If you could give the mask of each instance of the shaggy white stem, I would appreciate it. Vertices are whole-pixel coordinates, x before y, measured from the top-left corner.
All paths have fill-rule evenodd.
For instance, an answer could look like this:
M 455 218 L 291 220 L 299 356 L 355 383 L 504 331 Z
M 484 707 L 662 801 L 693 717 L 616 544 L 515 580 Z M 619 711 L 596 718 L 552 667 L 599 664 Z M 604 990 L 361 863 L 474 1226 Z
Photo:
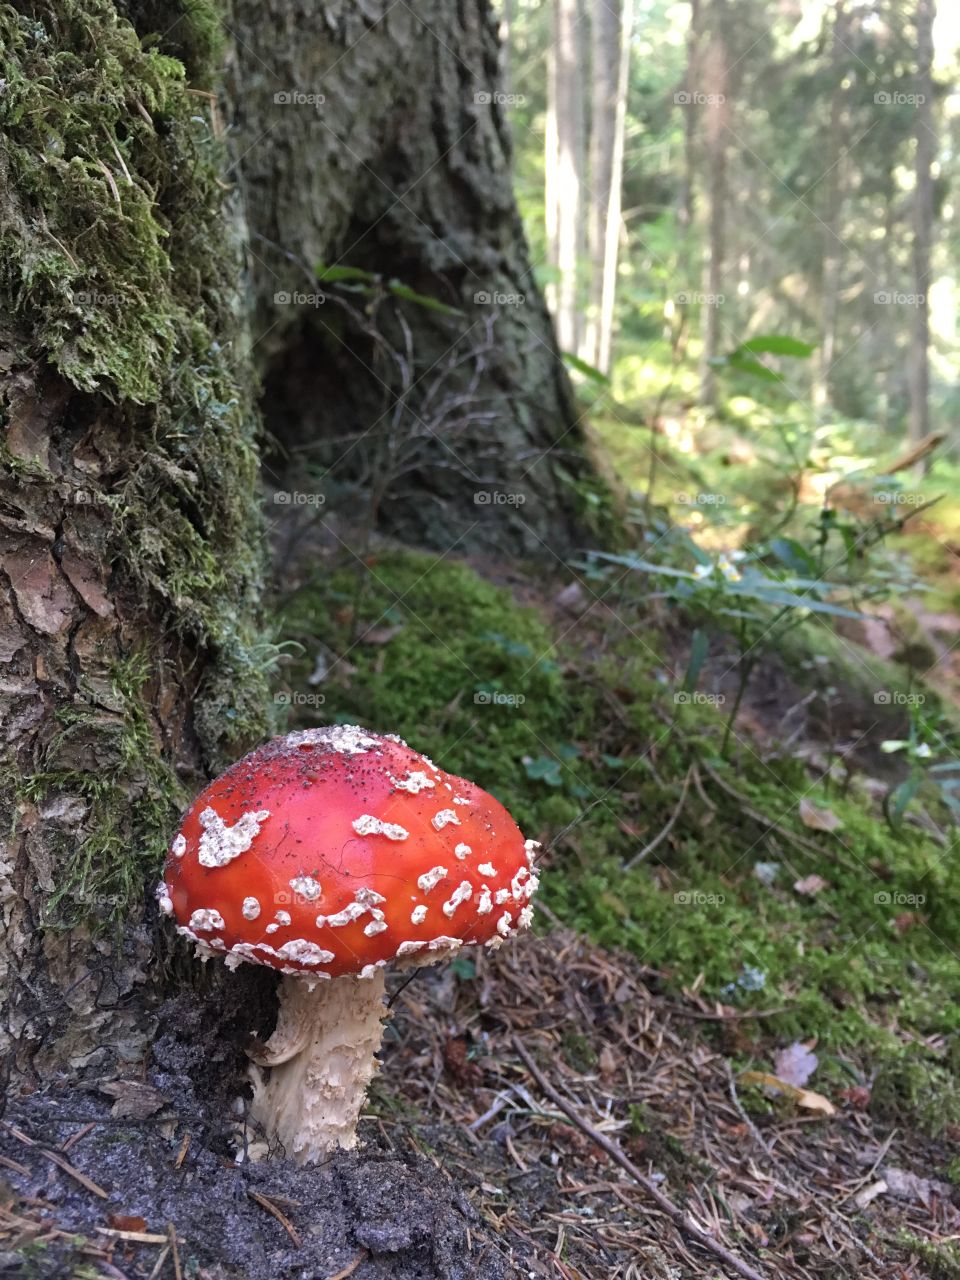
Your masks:
M 251 1119 L 261 1126 L 269 1143 L 279 1140 L 287 1156 L 300 1164 L 318 1161 L 335 1149 L 355 1147 L 357 1123 L 370 1081 L 380 1066 L 375 1056 L 382 1042 L 383 1020 L 388 1014 L 383 1002 L 385 983 L 381 968 L 372 978 L 342 977 L 316 983 L 312 990 L 306 980 L 288 976 L 281 981 L 279 1015 L 276 1029 L 264 1046 L 249 1053 L 257 1065 L 250 1070 L 255 1093 L 250 1111 Z

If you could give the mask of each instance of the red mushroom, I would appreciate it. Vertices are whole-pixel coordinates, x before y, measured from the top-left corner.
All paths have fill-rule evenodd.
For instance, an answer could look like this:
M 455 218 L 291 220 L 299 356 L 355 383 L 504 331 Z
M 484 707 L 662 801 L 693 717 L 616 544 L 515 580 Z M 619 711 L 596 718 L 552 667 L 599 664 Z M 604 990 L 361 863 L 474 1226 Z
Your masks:
M 197 797 L 173 840 L 157 897 L 204 958 L 220 954 L 230 968 L 243 961 L 268 965 L 282 972 L 278 1025 L 267 1043 L 252 1050 L 254 1086 L 251 1116 L 299 1162 L 318 1160 L 333 1148 L 355 1146 L 357 1122 L 383 1035 L 384 968 L 392 962 L 404 967 L 433 963 L 470 944 L 495 947 L 530 924 L 538 880 L 533 865 L 536 842 L 525 840 L 502 804 L 474 784 L 444 772 L 394 736 L 383 737 L 353 725 L 295 732 L 265 744 L 226 771 Z

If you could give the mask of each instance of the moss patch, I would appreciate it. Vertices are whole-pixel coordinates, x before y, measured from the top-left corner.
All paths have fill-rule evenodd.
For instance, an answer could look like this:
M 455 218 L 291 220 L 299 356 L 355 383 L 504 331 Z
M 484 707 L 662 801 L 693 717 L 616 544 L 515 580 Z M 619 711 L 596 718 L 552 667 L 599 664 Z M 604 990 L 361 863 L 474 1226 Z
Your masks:
M 910 1113 L 935 1128 L 960 1116 L 956 1048 L 960 1017 L 953 994 L 960 972 L 960 890 L 941 848 L 915 832 L 893 833 L 865 799 L 814 789 L 800 761 L 762 761 L 745 750 L 735 770 L 716 759 L 722 723 L 709 707 L 675 704 L 652 651 L 661 642 L 648 628 L 617 634 L 602 657 L 594 656 L 583 627 L 554 631 L 548 619 L 458 564 L 405 553 L 384 555 L 363 569 L 342 568 L 303 587 L 282 612 L 283 635 L 305 647 L 277 696 L 282 713 L 304 722 L 356 719 L 381 731 L 397 731 L 443 764 L 482 783 L 505 803 L 528 833 L 553 843 L 542 900 L 560 916 L 606 945 L 626 945 L 678 987 L 698 982 L 704 995 L 732 1006 L 783 1010 L 761 1024 L 778 1044 L 792 1037 L 820 1036 L 820 1084 L 829 1089 L 870 1082 L 877 1112 Z M 668 838 L 631 871 L 623 865 L 663 828 L 677 806 L 682 778 L 696 760 L 709 806 L 692 788 Z M 832 809 L 844 826 L 832 835 L 806 829 L 798 816 L 798 796 Z M 746 1037 L 744 1059 L 764 1061 L 764 1042 Z M 743 799 L 733 798 L 709 780 L 704 765 L 714 769 Z M 793 887 L 814 874 L 825 883 L 811 893 Z M 328 676 L 311 687 L 318 656 Z

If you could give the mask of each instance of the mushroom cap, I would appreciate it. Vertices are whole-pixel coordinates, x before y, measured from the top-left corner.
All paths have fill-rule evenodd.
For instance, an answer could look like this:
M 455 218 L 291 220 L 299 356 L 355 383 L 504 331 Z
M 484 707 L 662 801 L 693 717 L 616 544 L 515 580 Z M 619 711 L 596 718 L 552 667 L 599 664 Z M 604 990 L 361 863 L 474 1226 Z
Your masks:
M 158 895 L 161 909 L 177 920 L 178 930 L 196 942 L 201 955 L 220 954 L 231 967 L 244 960 L 313 979 L 349 975 L 371 976 L 389 962 L 424 963 L 465 945 L 484 943 L 494 948 L 532 921 L 531 899 L 539 883 L 533 865 L 536 842 L 526 841 L 505 808 L 482 788 L 441 770 L 402 741 L 350 725 L 297 731 L 268 742 L 235 764 L 203 790 L 186 814 L 171 844 Z

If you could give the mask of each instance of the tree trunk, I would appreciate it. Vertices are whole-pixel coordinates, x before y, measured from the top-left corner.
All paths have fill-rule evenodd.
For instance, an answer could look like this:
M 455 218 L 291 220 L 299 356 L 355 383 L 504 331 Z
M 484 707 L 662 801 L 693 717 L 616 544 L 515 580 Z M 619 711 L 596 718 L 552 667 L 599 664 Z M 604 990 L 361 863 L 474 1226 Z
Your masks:
M 339 492 L 351 510 L 364 503 L 369 521 L 395 536 L 447 550 L 492 550 L 551 556 L 583 543 L 580 488 L 590 475 L 578 421 L 546 308 L 534 279 L 511 184 L 511 146 L 499 76 L 496 25 L 487 0 L 452 6 L 439 0 L 324 5 L 315 20 L 303 22 L 285 0 L 235 0 L 231 26 L 238 36 L 233 74 L 240 175 L 252 236 L 258 362 L 264 374 L 266 427 L 304 469 L 303 479 L 282 478 L 283 486 L 313 489 L 330 505 Z M 318 262 L 365 271 L 365 293 L 349 293 L 357 282 L 318 284 L 313 271 Z M 565 116 L 565 182 L 578 177 Z M 456 313 L 410 299 L 411 291 Z
M 632 0 L 622 0 L 619 4 L 596 0 L 592 17 L 592 64 L 593 92 L 591 113 L 589 215 L 590 300 L 583 349 L 584 358 L 606 373 L 610 365 L 617 268 L 621 229 L 621 192 L 633 8 Z
M 711 362 L 720 354 L 719 312 L 723 286 L 726 251 L 727 159 L 728 135 L 726 0 L 711 0 L 706 17 L 708 27 L 707 42 L 703 63 L 704 87 L 698 92 L 706 96 L 700 105 L 689 104 L 688 109 L 700 109 L 704 122 L 702 136 L 706 147 L 708 227 L 707 247 L 703 275 L 703 298 L 701 306 L 702 353 L 700 375 L 700 404 L 716 407 L 717 387 L 715 370 Z
M 909 439 L 916 444 L 930 433 L 929 398 L 929 306 L 930 262 L 933 225 L 933 181 L 932 170 L 936 144 L 932 105 L 933 26 L 935 14 L 935 0 L 918 0 L 915 17 L 917 41 L 917 95 L 915 135 L 915 186 L 913 208 L 913 267 L 915 303 L 909 358 Z
M 822 217 L 821 310 L 821 336 L 813 398 L 815 407 L 824 408 L 831 404 L 830 375 L 836 356 L 836 342 L 842 263 L 841 217 L 844 195 L 844 175 L 845 91 L 843 85 L 848 36 L 844 0 L 835 0 L 831 47 L 831 67 L 833 82 L 825 159 L 827 166 L 824 182 L 824 208 Z
M 252 375 L 247 336 L 239 313 L 242 217 L 221 181 L 218 117 L 209 99 L 192 92 L 175 62 L 142 51 L 140 40 L 155 30 L 170 31 L 164 45 L 205 88 L 212 75 L 210 42 L 175 3 L 155 6 L 137 29 L 106 0 L 34 0 L 0 14 L 9 77 L 0 102 L 0 227 L 6 254 L 0 296 L 0 412 L 2 416 L 0 645 L 4 659 L 0 880 L 0 1048 L 5 1074 L 31 1078 L 138 1058 L 152 1031 L 146 980 L 155 945 L 151 891 L 178 808 L 204 778 L 263 734 L 265 700 L 256 621 L 261 571 Z
M 579 0 L 553 0 L 553 35 L 549 56 L 548 92 L 549 96 L 546 167 L 548 176 L 548 234 L 552 234 L 550 257 L 557 276 L 555 310 L 558 340 L 563 351 L 579 351 L 582 324 L 579 302 L 578 275 L 586 251 L 585 196 L 584 176 L 586 167 L 585 129 L 581 15 Z

